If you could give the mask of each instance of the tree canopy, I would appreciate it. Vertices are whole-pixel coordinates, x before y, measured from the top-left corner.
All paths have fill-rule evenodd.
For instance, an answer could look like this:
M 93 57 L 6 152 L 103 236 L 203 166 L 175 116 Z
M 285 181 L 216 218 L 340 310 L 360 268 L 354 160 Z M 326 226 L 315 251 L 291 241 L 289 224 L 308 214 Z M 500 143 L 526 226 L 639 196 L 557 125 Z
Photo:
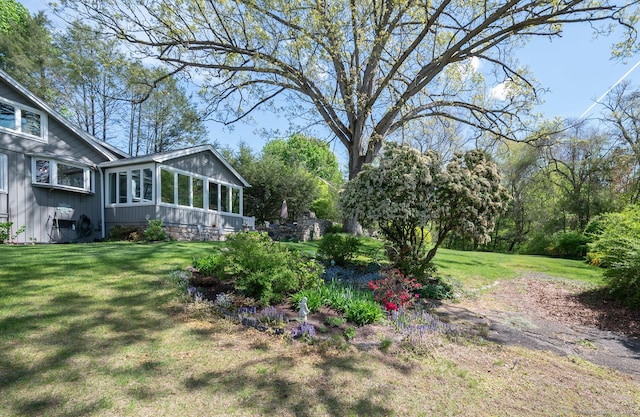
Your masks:
M 399 1 L 307 0 L 230 0 L 217 2 L 108 0 L 97 2 L 62 0 L 59 4 L 96 23 L 99 28 L 128 42 L 140 55 L 156 58 L 169 66 L 171 71 L 190 69 L 189 75 L 203 77 L 212 112 L 219 111 L 228 123 L 241 119 L 257 108 L 278 98 L 287 105 L 298 106 L 297 114 L 310 110 L 312 121 L 322 120 L 349 153 L 349 178 L 355 177 L 365 163 L 372 161 L 386 139 L 408 124 L 432 117 L 441 117 L 462 123 L 481 134 L 513 139 L 527 126 L 526 113 L 538 97 L 534 78 L 513 59 L 512 49 L 533 36 L 558 37 L 564 24 L 583 22 L 624 24 L 630 36 L 620 42 L 620 47 L 635 47 L 634 22 L 637 0 L 619 5 L 610 0 L 561 0 L 552 2 L 533 0 L 504 0 L 492 2 L 438 0 L 431 2 L 412 0 Z M 498 98 L 488 93 L 489 87 L 499 84 L 505 94 Z M 481 62 L 484 71 L 476 70 Z

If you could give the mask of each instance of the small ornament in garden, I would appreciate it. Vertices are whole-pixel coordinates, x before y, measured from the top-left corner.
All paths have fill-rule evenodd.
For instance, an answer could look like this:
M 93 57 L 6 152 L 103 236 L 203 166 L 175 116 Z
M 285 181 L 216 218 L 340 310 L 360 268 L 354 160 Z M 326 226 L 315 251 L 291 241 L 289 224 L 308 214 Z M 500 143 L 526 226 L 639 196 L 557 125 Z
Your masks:
M 307 306 L 307 298 L 303 296 L 299 304 L 299 310 L 298 317 L 299 315 L 299 320 L 305 323 L 307 322 L 307 315 L 308 315 L 310 311 L 308 307 Z

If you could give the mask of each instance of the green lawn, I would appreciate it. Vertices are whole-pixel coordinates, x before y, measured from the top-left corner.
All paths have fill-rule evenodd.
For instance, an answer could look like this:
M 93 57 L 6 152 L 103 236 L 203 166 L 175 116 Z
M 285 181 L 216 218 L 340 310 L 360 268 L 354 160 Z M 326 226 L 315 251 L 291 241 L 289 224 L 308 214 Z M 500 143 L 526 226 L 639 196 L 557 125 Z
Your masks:
M 217 243 L 165 243 L 148 244 L 110 243 L 75 245 L 0 246 L 0 416 L 312 416 L 571 415 L 592 414 L 606 409 L 612 415 L 633 415 L 640 411 L 640 384 L 630 377 L 569 358 L 512 347 L 434 340 L 424 352 L 393 349 L 387 355 L 376 349 L 340 351 L 269 336 L 220 318 L 194 319 L 166 279 L 169 272 L 189 265 L 193 257 L 203 256 L 221 246 Z M 597 282 L 597 275 L 580 263 L 529 257 L 442 251 L 438 257 L 441 273 L 459 275 L 463 282 L 477 283 L 512 277 L 521 269 L 534 268 L 550 274 Z M 301 250 L 313 250 L 309 245 L 298 245 Z
M 461 281 L 465 287 L 472 288 L 490 284 L 498 280 L 502 280 L 514 278 L 524 271 L 530 271 L 542 273 L 551 276 L 581 281 L 596 285 L 604 284 L 602 276 L 602 270 L 589 265 L 585 262 L 572 260 L 558 259 L 536 256 L 480 252 L 454 251 L 440 248 L 434 260 L 438 268 L 438 274 L 446 276 L 451 276 Z

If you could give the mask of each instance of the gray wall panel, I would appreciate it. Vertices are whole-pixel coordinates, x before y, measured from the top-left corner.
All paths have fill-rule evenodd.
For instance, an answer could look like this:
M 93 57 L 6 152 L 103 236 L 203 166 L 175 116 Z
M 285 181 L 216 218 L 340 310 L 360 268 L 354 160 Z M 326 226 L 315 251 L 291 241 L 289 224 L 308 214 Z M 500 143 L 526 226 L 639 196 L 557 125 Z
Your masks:
M 186 171 L 202 175 L 218 181 L 236 185 L 242 185 L 234 175 L 219 161 L 209 152 L 202 152 L 202 153 L 166 161 L 163 165 L 169 166 Z

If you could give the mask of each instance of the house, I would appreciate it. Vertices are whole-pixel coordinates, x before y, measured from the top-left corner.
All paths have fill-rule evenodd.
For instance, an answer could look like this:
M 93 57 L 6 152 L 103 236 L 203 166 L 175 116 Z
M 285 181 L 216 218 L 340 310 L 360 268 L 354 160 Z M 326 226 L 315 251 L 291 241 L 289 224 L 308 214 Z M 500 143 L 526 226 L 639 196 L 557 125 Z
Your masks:
M 144 227 L 149 220 L 160 219 L 171 238 L 192 240 L 254 227 L 254 219 L 244 217 L 242 209 L 243 189 L 249 185 L 212 146 L 208 145 L 138 157 L 133 157 L 79 129 L 0 69 L 0 222 L 12 222 L 14 230 L 25 225 L 26 232 L 17 236 L 18 243 L 37 242 L 86 242 L 104 238 L 115 225 Z

